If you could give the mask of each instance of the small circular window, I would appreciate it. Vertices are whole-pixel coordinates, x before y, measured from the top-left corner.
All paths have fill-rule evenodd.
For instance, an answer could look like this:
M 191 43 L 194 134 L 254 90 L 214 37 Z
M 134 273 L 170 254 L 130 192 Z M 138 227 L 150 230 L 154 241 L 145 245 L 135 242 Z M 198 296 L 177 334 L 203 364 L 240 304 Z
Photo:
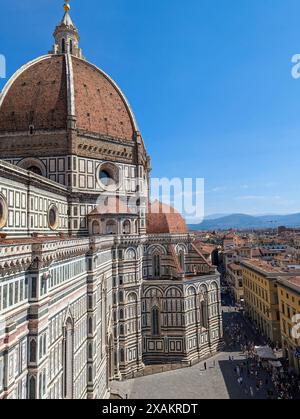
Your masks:
M 59 218 L 57 206 L 53 205 L 49 208 L 48 215 L 48 220 L 49 226 L 52 230 L 56 230 L 58 227 Z
M 118 167 L 113 164 L 109 163 L 102 163 L 104 164 L 100 165 L 97 174 L 98 182 L 102 189 L 108 190 L 112 191 L 118 189 L 119 185 L 119 171 Z
M 100 170 L 100 174 L 99 175 L 101 183 L 106 186 L 114 185 L 115 183 L 115 182 L 110 173 L 106 170 Z
M 4 196 L 0 194 L 0 229 L 1 229 L 6 226 L 8 215 L 7 202 Z

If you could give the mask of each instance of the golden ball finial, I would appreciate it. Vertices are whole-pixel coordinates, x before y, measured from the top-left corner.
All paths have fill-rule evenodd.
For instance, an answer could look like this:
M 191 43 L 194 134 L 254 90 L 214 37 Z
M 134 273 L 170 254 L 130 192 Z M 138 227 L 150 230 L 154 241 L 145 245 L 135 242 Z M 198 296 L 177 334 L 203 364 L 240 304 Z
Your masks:
M 70 6 L 69 1 L 66 0 L 64 5 L 64 9 L 66 13 L 67 12 L 70 11 L 71 7 Z

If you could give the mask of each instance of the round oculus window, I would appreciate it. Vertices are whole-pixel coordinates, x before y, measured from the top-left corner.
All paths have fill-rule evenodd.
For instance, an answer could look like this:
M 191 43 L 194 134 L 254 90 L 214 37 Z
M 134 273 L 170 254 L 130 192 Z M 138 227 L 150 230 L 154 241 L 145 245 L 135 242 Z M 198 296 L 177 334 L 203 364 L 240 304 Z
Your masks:
M 99 175 L 101 183 L 106 186 L 114 185 L 115 184 L 115 180 L 113 178 L 107 170 L 100 170 L 100 174 Z
M 119 168 L 113 164 L 109 163 L 104 163 L 99 167 L 98 174 L 98 181 L 100 185 L 103 189 L 112 191 L 118 189 L 119 185 Z
M 58 227 L 59 216 L 58 215 L 58 210 L 56 206 L 54 205 L 53 205 L 49 208 L 48 215 L 48 220 L 49 226 L 52 230 L 56 230 Z

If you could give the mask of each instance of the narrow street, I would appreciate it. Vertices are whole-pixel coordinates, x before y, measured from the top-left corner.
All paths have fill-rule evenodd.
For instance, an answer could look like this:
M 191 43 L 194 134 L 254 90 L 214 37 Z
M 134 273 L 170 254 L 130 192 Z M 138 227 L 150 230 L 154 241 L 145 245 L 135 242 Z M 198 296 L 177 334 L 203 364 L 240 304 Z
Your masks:
M 245 395 L 252 398 L 287 399 L 299 399 L 299 380 L 292 374 L 288 373 L 288 369 L 282 360 L 283 364 L 283 368 L 279 371 L 274 372 L 270 367 L 257 360 L 254 351 L 254 346 L 268 345 L 263 336 L 260 335 L 246 318 L 242 312 L 237 309 L 230 295 L 223 295 L 223 302 L 222 306 L 225 349 L 228 352 L 239 353 L 239 357 L 238 361 L 234 356 L 229 355 L 232 365 L 233 372 L 236 376 L 239 385 Z
M 229 375 L 231 374 L 236 381 L 236 388 L 234 392 L 233 398 L 243 399 L 247 398 L 264 399 L 275 397 L 276 391 L 271 379 L 266 371 L 253 359 L 249 358 L 247 353 L 242 351 L 242 346 L 252 346 L 264 345 L 265 343 L 261 336 L 257 335 L 254 329 L 244 317 L 242 313 L 237 310 L 230 296 L 226 294 L 223 298 L 224 303 L 222 307 L 223 313 L 223 320 L 224 338 L 225 346 L 224 350 L 228 353 L 229 367 L 232 370 L 223 373 Z

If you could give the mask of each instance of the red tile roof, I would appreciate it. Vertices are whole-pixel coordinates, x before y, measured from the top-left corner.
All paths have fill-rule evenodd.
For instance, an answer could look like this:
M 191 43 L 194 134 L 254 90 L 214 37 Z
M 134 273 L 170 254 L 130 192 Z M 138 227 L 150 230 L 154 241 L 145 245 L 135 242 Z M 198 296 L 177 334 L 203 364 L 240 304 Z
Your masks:
M 215 245 L 204 243 L 202 241 L 196 240 L 195 239 L 194 244 L 201 253 L 207 255 L 211 255 L 212 252 L 217 249 L 217 246 Z
M 169 206 L 158 201 L 155 201 L 153 204 L 149 205 L 148 212 L 146 217 L 147 227 L 147 234 L 162 234 L 166 233 L 179 234 L 184 234 L 188 233 L 188 229 L 184 220 L 180 213 L 173 208 Z
M 230 269 L 235 271 L 242 270 L 242 267 L 239 265 L 235 263 L 232 263 L 228 265 Z
M 248 260 L 244 260 L 242 263 L 247 265 L 248 266 L 253 266 L 253 268 L 257 268 L 267 273 L 282 273 L 282 270 L 273 266 L 270 264 L 264 261 L 257 259 L 246 259 Z
M 300 288 L 300 276 L 296 276 L 294 277 L 288 278 L 287 280 L 293 284 L 299 286 Z

